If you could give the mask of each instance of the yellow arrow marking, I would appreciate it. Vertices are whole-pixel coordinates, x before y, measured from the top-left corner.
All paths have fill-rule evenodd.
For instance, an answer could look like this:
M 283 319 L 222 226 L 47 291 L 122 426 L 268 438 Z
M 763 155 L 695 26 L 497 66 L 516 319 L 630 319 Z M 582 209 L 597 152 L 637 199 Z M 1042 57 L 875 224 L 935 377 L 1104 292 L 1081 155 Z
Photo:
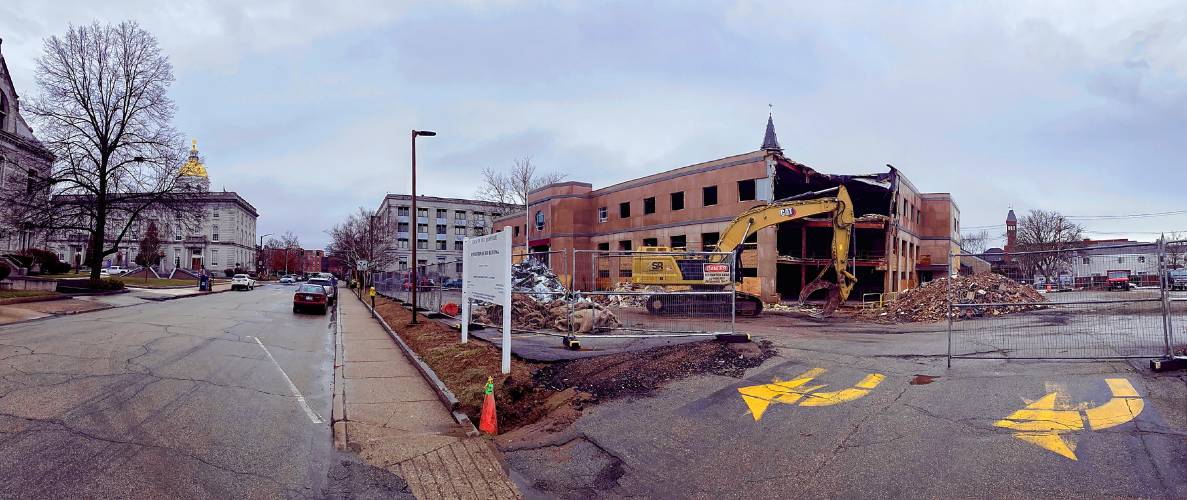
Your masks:
M 759 421 L 771 403 L 776 402 L 785 404 L 805 406 L 826 406 L 854 400 L 866 395 L 886 377 L 879 374 L 869 374 L 854 387 L 834 392 L 814 392 L 826 385 L 806 385 L 826 370 L 819 368 L 813 368 L 788 381 L 744 387 L 738 389 L 754 420 Z
M 1093 430 L 1108 428 L 1132 421 L 1144 409 L 1144 402 L 1127 379 L 1105 379 L 1113 396 L 1109 401 L 1100 406 L 1083 410 L 1055 409 L 1058 392 L 1052 392 L 1001 420 L 994 422 L 995 426 L 1013 430 L 1016 438 L 1036 445 L 1070 459 L 1077 460 L 1074 443 L 1069 442 L 1063 434 L 1084 430 L 1085 424 Z
M 802 406 L 829 406 L 857 399 L 866 395 L 884 380 L 884 376 L 880 374 L 869 374 L 861 381 L 856 386 L 838 391 L 813 393 L 800 404 Z

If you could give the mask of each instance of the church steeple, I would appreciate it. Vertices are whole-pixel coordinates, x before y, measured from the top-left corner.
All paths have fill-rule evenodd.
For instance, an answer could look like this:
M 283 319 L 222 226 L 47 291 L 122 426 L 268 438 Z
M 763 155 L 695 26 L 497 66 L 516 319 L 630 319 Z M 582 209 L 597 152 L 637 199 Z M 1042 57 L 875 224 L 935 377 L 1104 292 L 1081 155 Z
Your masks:
M 773 113 L 769 115 L 763 142 L 761 149 L 768 151 L 774 151 L 783 152 L 778 142 L 773 123 Z

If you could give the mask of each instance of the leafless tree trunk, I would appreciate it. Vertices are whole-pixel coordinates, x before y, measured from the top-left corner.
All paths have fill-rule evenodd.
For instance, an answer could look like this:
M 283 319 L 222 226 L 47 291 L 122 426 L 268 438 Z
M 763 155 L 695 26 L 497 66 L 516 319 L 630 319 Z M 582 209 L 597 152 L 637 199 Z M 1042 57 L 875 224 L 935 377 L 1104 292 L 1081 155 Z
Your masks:
M 374 211 L 360 207 L 356 213 L 352 214 L 343 222 L 334 226 L 329 232 L 331 239 L 330 252 L 343 256 L 352 270 L 358 271 L 358 261 L 368 261 L 368 270 L 384 270 L 391 266 L 396 260 L 395 248 L 396 232 L 388 217 L 377 215 Z
M 1168 269 L 1178 269 L 1187 266 L 1187 234 L 1179 232 L 1173 232 L 1165 235 L 1165 267 Z
M 963 234 L 961 237 L 961 241 L 960 245 L 964 253 L 971 254 L 982 254 L 987 250 L 989 242 L 989 234 L 987 230 L 982 230 L 978 232 Z
M 52 36 L 44 41 L 44 54 L 37 61 L 36 79 L 41 91 L 29 107 L 47 148 L 57 157 L 52 173 L 27 191 L 40 194 L 11 200 L 33 225 L 63 234 L 86 234 L 89 242 L 88 257 L 92 279 L 98 279 L 103 257 L 117 252 L 129 231 L 138 225 L 143 226 L 142 216 L 151 215 L 188 229 L 200 224 L 201 212 L 190 193 L 194 188 L 179 184 L 178 171 L 185 153 L 179 133 L 172 127 L 175 105 L 166 93 L 174 78 L 171 65 L 152 35 L 131 21 L 113 25 L 71 26 L 62 37 Z
M 1017 261 L 1027 277 L 1032 278 L 1037 275 L 1042 275 L 1049 284 L 1064 270 L 1069 269 L 1076 249 L 1082 246 L 1082 227 L 1070 221 L 1058 212 L 1037 210 L 1032 210 L 1018 220 L 1017 234 L 1018 252 L 1040 252 L 1038 253 L 1022 253 L 1016 256 Z

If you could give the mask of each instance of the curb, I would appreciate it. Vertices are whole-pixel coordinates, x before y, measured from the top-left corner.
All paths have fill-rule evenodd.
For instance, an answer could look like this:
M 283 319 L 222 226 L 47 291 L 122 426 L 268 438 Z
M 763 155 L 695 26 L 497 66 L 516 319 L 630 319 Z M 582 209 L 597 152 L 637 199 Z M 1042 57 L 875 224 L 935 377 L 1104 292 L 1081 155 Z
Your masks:
M 0 306 L 29 303 L 62 300 L 72 298 L 71 296 L 62 294 L 51 294 L 47 295 L 24 297 L 19 297 L 7 299 L 0 299 Z
M 374 314 L 374 318 L 397 344 L 403 353 L 413 364 L 425 379 L 431 385 L 441 401 L 450 412 L 456 422 L 466 430 L 466 435 L 471 437 L 480 435 L 468 416 L 459 410 L 460 402 L 456 397 L 444 384 L 436 374 L 402 339 L 386 322 L 381 315 L 374 313 L 369 303 L 361 298 L 355 297 L 370 311 Z
M 82 311 L 70 311 L 54 314 L 50 314 L 46 316 L 7 323 L 0 323 L 0 327 L 4 327 L 48 320 L 59 317 L 90 313 L 104 311 L 114 309 L 141 306 L 146 303 L 139 303 L 137 304 L 113 305 Z M 140 298 L 143 300 L 154 302 L 159 302 L 205 295 L 227 292 L 231 290 L 221 290 L 196 294 L 168 297 L 158 299 L 154 298 Z M 75 296 L 68 295 L 63 298 L 74 298 Z M 126 290 L 120 292 L 126 294 Z

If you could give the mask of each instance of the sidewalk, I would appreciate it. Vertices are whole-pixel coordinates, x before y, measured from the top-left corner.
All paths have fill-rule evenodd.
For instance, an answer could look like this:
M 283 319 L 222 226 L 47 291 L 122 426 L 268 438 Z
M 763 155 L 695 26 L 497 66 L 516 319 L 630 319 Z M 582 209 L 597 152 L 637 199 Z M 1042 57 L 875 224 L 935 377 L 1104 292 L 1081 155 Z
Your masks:
M 490 446 L 480 437 L 467 437 L 463 428 L 457 424 L 429 385 L 364 306 L 347 289 L 341 289 L 338 321 L 340 354 L 335 365 L 334 440 L 358 453 L 365 461 L 401 476 L 418 498 L 520 498 L 520 494 L 507 476 Z

